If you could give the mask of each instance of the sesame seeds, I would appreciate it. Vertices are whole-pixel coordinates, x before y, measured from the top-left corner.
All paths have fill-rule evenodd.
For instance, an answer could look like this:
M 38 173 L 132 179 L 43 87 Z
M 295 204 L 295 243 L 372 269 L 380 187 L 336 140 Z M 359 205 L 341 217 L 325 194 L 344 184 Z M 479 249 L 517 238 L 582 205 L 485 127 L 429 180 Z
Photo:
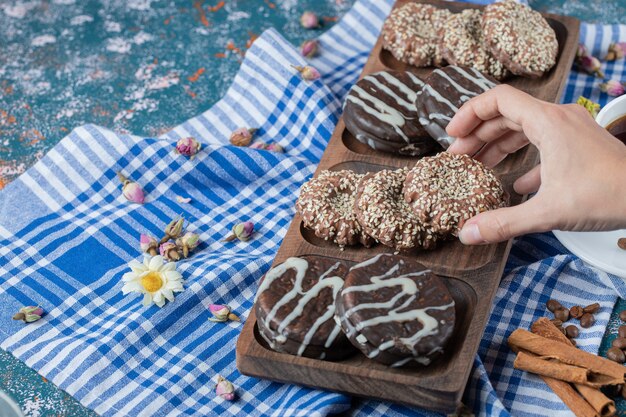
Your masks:
M 481 212 L 505 206 L 505 195 L 502 185 L 493 172 L 477 161 L 466 155 L 454 155 L 443 151 L 438 156 L 421 159 L 407 175 L 404 191 L 404 198 L 418 218 L 438 233 L 450 233 L 456 236 L 466 220 Z
M 384 24 L 382 32 L 383 40 L 383 47 L 391 52 L 396 59 L 420 67 L 441 64 L 440 52 L 438 46 L 438 40 L 445 21 L 451 13 L 446 9 L 439 9 L 431 5 L 416 3 L 408 3 L 401 7 L 394 9 Z
M 485 42 L 493 53 L 513 74 L 535 77 L 539 77 L 549 70 L 555 64 L 558 51 L 558 42 L 554 31 L 540 14 L 529 7 L 509 0 L 489 5 L 484 9 L 482 21 Z

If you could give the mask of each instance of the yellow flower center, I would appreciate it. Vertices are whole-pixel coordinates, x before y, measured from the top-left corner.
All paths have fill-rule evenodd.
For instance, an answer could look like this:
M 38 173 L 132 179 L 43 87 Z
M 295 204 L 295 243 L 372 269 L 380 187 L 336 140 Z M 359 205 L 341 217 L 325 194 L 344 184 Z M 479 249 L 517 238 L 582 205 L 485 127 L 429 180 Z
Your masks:
M 159 272 L 150 272 L 141 278 L 141 283 L 146 291 L 152 293 L 158 291 L 163 285 L 163 281 Z

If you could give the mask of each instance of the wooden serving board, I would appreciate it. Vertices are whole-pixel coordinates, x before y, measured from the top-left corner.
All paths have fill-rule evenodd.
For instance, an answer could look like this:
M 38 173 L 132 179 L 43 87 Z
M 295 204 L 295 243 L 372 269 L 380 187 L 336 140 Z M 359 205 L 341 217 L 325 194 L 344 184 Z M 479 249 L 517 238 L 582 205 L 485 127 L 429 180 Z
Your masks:
M 297 384 L 371 398 L 387 400 L 444 412 L 452 412 L 460 402 L 510 249 L 511 242 L 473 247 L 467 247 L 456 240 L 445 242 L 435 251 L 415 251 L 408 253 L 444 279 L 456 303 L 456 321 L 454 333 L 443 356 L 428 367 L 391 368 L 370 360 L 360 354 L 339 362 L 332 362 L 289 355 L 270 350 L 257 332 L 254 308 L 250 313 L 237 343 L 237 367 L 242 374 L 278 381 Z M 315 174 L 323 170 L 351 169 L 363 173 L 415 165 L 416 158 L 391 155 L 375 151 L 357 141 L 346 129 L 342 119 L 340 119 Z M 559 42 L 558 63 L 549 73 L 538 79 L 515 77 L 505 82 L 543 100 L 557 102 L 565 85 L 576 51 L 579 37 L 579 22 L 575 18 L 546 14 L 546 18 L 555 31 Z M 318 255 L 341 259 L 356 263 L 392 249 L 379 245 L 373 248 L 347 247 L 342 251 L 334 244 L 318 238 L 311 232 L 303 228 L 300 216 L 296 214 L 274 261 L 274 266 L 293 256 Z M 521 204 L 527 197 L 516 194 L 512 188 L 514 180 L 534 166 L 538 160 L 537 148 L 529 146 L 508 157 L 495 169 L 510 195 L 510 205 Z M 433 68 L 416 68 L 400 62 L 382 48 L 382 38 L 378 39 L 360 77 L 382 70 L 406 70 L 425 77 Z M 437 0 L 425 1 L 416 0 L 457 12 L 469 8 L 482 8 L 482 6 Z M 398 0 L 394 7 L 398 7 L 412 0 Z

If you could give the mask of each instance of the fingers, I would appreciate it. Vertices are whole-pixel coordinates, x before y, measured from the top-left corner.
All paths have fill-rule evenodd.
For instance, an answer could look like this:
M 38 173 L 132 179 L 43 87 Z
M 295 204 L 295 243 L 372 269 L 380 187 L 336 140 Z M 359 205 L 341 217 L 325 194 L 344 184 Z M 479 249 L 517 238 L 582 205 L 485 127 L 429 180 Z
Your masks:
M 507 85 L 499 85 L 494 88 L 466 102 L 453 118 L 447 127 L 447 133 L 454 137 L 463 138 L 468 136 L 485 121 L 489 121 L 501 117 L 507 121 L 495 122 L 495 131 L 499 127 L 507 126 L 516 130 L 523 130 L 524 126 L 533 124 L 542 114 L 541 110 L 542 102 L 523 92 Z
M 459 234 L 459 238 L 461 242 L 467 245 L 471 245 L 493 243 L 504 241 L 520 235 L 534 232 L 547 231 L 553 229 L 548 219 L 547 212 L 543 199 L 537 196 L 520 205 L 486 212 L 480 214 L 467 221 Z
M 474 157 L 489 167 L 493 167 L 495 166 L 510 154 L 515 152 L 522 148 L 528 144 L 528 140 L 523 132 L 510 131 L 498 139 L 486 144 Z
M 516 180 L 513 186 L 516 193 L 521 194 L 521 195 L 534 193 L 538 191 L 541 184 L 541 174 L 540 176 L 541 165 L 537 165 L 537 166 Z

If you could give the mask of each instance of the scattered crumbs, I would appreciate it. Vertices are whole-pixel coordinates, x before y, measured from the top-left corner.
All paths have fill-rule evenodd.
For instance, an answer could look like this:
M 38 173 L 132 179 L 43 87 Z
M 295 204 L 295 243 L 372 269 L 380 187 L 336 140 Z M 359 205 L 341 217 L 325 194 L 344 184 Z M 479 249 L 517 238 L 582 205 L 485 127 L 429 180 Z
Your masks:
M 206 27 L 210 26 L 209 25 L 209 22 L 207 18 L 206 14 L 202 6 L 203 2 L 203 0 L 195 0 L 193 4 L 193 6 L 197 11 L 198 12 L 201 23 Z
M 52 35 L 40 35 L 32 39 L 31 44 L 33 46 L 38 47 L 43 46 L 47 44 L 51 44 L 56 42 L 56 37 Z
M 225 1 L 220 1 L 214 6 L 210 6 L 209 9 L 211 12 L 215 12 L 219 10 L 224 7 L 225 3 Z
M 205 72 L 205 68 L 203 67 L 201 67 L 192 75 L 188 77 L 188 80 L 193 83 L 197 81 L 201 75 Z
M 191 198 L 187 197 L 183 197 L 178 195 L 177 194 L 176 199 L 179 203 L 182 203 L 187 204 L 191 202 Z

